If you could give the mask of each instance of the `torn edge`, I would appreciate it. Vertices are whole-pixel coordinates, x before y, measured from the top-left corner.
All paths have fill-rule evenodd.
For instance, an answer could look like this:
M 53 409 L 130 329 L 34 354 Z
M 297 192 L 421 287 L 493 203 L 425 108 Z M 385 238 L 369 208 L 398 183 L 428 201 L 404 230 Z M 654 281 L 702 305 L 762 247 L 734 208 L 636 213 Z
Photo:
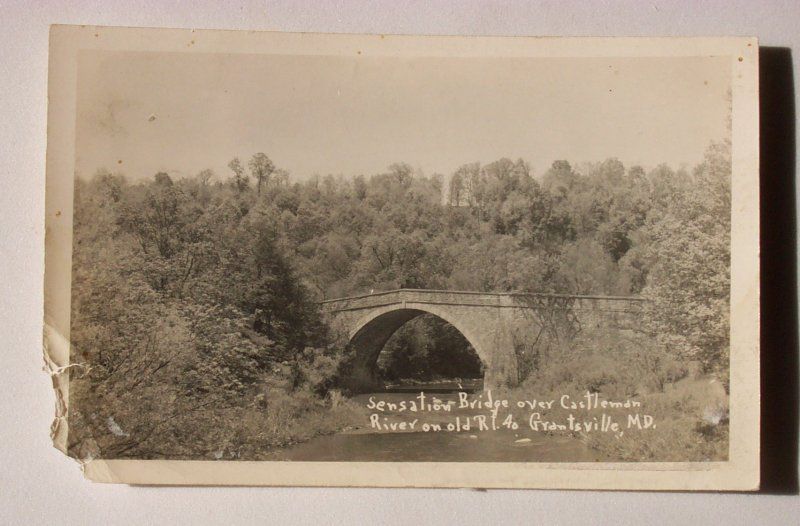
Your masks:
M 55 410 L 55 416 L 50 428 L 50 434 L 54 447 L 67 455 L 67 444 L 68 424 L 67 420 L 68 406 L 68 373 L 71 366 L 68 362 L 64 364 L 64 346 L 68 347 L 68 342 L 55 331 L 53 327 L 45 323 L 43 339 L 43 371 L 50 375 L 56 397 Z M 67 351 L 66 356 L 68 361 L 69 354 Z
M 68 450 L 68 435 L 69 381 L 70 370 L 74 368 L 82 368 L 89 369 L 89 365 L 81 363 L 69 363 L 69 354 L 70 345 L 69 340 L 63 337 L 52 325 L 45 323 L 43 338 L 43 371 L 49 375 L 51 379 L 56 399 L 55 408 L 55 415 L 50 427 L 50 436 L 55 448 L 79 463 L 84 473 L 86 463 L 91 462 L 91 458 L 84 459 L 73 457 Z

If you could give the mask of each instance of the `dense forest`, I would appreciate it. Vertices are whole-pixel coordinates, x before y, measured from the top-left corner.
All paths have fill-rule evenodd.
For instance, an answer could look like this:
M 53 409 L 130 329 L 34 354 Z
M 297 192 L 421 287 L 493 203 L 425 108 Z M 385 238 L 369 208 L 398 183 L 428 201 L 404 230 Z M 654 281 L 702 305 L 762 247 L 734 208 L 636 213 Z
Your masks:
M 730 144 L 711 144 L 702 163 L 691 169 L 625 167 L 616 159 L 576 167 L 561 159 L 537 176 L 523 159 L 464 164 L 449 176 L 417 174 L 408 164 L 393 164 L 383 173 L 358 177 L 327 176 L 295 181 L 261 152 L 244 163 L 233 158 L 225 175 L 205 170 L 192 177 L 174 177 L 162 172 L 144 180 L 102 170 L 89 179 L 76 179 L 74 218 L 72 343 L 73 361 L 84 365 L 72 370 L 70 433 L 72 453 L 79 456 L 159 458 L 256 458 L 265 447 L 279 446 L 337 429 L 358 416 L 358 410 L 337 394 L 337 378 L 346 373 L 347 349 L 327 329 L 318 308 L 317 300 L 398 288 L 420 288 L 642 296 L 651 300 L 640 329 L 651 355 L 664 358 L 650 370 L 668 363 L 694 364 L 699 374 L 713 375 L 727 385 L 730 217 Z M 454 355 L 469 345 L 424 318 L 401 329 L 384 352 L 380 365 L 389 380 L 476 374 L 474 362 L 464 371 L 453 368 L 453 360 L 431 358 Z

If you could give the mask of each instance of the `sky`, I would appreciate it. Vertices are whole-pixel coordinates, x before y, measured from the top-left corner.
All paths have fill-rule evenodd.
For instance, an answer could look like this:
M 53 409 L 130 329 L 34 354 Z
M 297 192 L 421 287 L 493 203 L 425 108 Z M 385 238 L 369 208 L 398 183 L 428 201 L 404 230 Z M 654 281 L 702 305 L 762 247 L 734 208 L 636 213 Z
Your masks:
M 103 167 L 137 180 L 164 171 L 177 176 L 192 175 L 208 167 L 223 178 L 231 174 L 226 164 L 236 155 L 245 163 L 255 152 L 263 152 L 298 181 L 314 175 L 350 175 L 382 173 L 391 163 L 404 162 L 426 174 L 450 174 L 463 163 L 488 163 L 503 157 L 528 160 L 536 176 L 542 174 L 554 160 L 565 159 L 575 165 L 617 157 L 627 166 L 638 164 L 649 168 L 665 162 L 675 167 L 699 163 L 708 144 L 726 137 L 729 112 L 730 67 L 725 59 L 710 57 L 676 58 L 401 58 L 85 51 L 79 56 L 76 137 L 76 174 L 87 178 Z

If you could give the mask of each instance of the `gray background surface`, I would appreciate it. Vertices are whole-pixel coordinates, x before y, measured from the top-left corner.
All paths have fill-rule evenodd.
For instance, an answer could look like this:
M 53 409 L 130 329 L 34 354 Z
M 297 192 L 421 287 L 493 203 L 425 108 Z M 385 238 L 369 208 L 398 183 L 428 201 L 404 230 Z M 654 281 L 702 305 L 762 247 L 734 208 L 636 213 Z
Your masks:
M 0 522 L 14 524 L 64 523 L 68 524 L 227 523 L 411 524 L 415 523 L 480 524 L 542 523 L 549 524 L 638 524 L 642 523 L 797 524 L 800 502 L 796 495 L 762 495 L 601 492 L 345 489 L 247 488 L 153 488 L 99 485 L 84 481 L 77 465 L 51 447 L 47 431 L 53 414 L 54 399 L 48 377 L 42 372 L 41 341 L 47 45 L 49 23 L 137 26 L 371 33 L 516 35 L 716 35 L 759 36 L 762 46 L 799 47 L 800 3 L 789 1 L 694 2 L 690 1 L 592 2 L 419 2 L 402 0 L 373 2 L 169 2 L 155 1 L 71 2 L 6 0 L 0 4 L 0 89 L 0 325 L 2 396 L 0 417 Z M 799 53 L 792 54 L 796 72 Z

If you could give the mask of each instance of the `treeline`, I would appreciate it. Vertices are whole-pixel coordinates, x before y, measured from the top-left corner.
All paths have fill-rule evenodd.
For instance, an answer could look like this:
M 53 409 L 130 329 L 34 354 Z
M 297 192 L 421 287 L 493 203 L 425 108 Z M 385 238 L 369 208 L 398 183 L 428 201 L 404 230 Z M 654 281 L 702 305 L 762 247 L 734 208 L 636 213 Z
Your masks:
M 322 322 L 316 300 L 397 288 L 551 292 L 581 294 L 642 295 L 653 300 L 642 329 L 677 357 L 697 361 L 707 370 L 727 376 L 730 207 L 730 146 L 726 143 L 711 146 L 704 161 L 692 170 L 626 168 L 615 158 L 579 169 L 559 160 L 539 179 L 523 160 L 463 165 L 449 177 L 420 175 L 405 164 L 393 164 L 385 173 L 351 178 L 327 176 L 296 182 L 261 152 L 245 164 L 234 158 L 228 175 L 205 170 L 195 176 L 176 179 L 163 172 L 138 182 L 104 171 L 76 183 L 74 229 L 72 338 L 75 360 L 88 366 L 74 371 L 74 448 L 93 448 L 112 456 L 189 454 L 191 444 L 217 445 L 237 427 L 226 419 L 252 404 L 268 405 L 280 393 L 324 395 L 333 384 L 343 353 Z

